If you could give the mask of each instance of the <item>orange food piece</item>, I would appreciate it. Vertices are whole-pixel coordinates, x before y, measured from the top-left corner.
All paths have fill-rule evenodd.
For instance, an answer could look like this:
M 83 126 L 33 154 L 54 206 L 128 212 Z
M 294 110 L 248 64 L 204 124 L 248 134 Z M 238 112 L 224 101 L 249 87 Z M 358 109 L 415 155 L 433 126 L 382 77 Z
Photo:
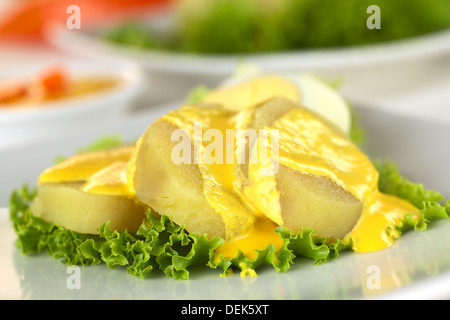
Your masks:
M 56 95 L 63 93 L 67 87 L 67 76 L 63 69 L 58 67 L 53 68 L 48 70 L 43 73 L 40 77 L 38 81 L 42 87 L 44 91 L 45 96 L 49 96 Z
M 91 25 L 98 25 L 99 21 L 109 21 L 115 18 L 121 18 L 122 19 L 135 17 L 144 11 L 158 13 L 159 10 L 169 6 L 174 0 L 80 0 L 76 1 L 68 0 L 25 0 L 21 1 L 15 1 L 13 8 L 0 22 L 0 38 L 19 39 L 31 39 L 45 41 L 44 30 L 49 21 L 56 21 L 65 25 L 70 14 L 67 13 L 67 8 L 71 5 L 75 4 L 80 7 L 82 14 L 82 23 L 84 27 Z
M 9 81 L 5 81 L 1 83 L 0 84 L 0 103 L 6 103 L 11 102 L 17 99 L 19 99 L 25 96 L 27 92 L 27 88 L 26 84 L 20 81 L 16 80 L 11 80 Z
M 13 79 L 0 82 L 0 103 L 7 104 L 23 101 L 29 101 L 36 102 L 61 96 L 66 92 L 69 86 L 69 80 L 66 71 L 61 66 L 55 66 L 45 70 L 33 81 L 25 80 Z

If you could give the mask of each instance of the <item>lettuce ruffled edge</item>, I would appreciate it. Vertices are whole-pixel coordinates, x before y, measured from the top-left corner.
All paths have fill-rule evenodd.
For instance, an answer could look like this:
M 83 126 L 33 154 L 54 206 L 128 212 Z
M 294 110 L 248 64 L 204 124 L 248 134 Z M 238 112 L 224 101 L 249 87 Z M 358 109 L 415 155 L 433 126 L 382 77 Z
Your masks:
M 99 228 L 99 235 L 85 235 L 48 223 L 32 214 L 30 207 L 37 191 L 25 185 L 12 192 L 9 206 L 10 218 L 17 236 L 17 244 L 23 254 L 31 254 L 43 251 L 67 264 L 89 266 L 103 263 L 109 268 L 125 267 L 128 274 L 143 278 L 150 276 L 156 270 L 162 271 L 167 277 L 178 279 L 189 279 L 190 269 L 195 266 L 204 266 L 214 269 L 221 269 L 221 276 L 232 274 L 237 269 L 242 276 L 255 276 L 262 265 L 272 265 L 276 272 L 287 272 L 298 256 L 311 259 L 314 264 L 320 264 L 339 257 L 340 252 L 352 249 L 351 240 L 327 243 L 325 238 L 315 236 L 313 228 L 305 228 L 294 234 L 282 226 L 274 230 L 283 240 L 283 246 L 277 251 L 273 245 L 268 245 L 264 250 L 257 250 L 257 257 L 251 260 L 239 251 L 236 257 L 229 259 L 222 256 L 216 258 L 215 249 L 224 243 L 223 239 L 215 237 L 211 239 L 204 235 L 188 233 L 183 226 L 178 225 L 165 216 L 156 216 L 149 210 L 137 233 L 110 231 L 107 222 Z M 421 184 L 411 182 L 400 174 L 396 165 L 392 162 L 374 162 L 380 174 L 379 185 L 380 191 L 400 197 L 414 204 L 419 210 L 419 220 L 409 213 L 395 228 L 399 235 L 408 230 L 425 230 L 431 221 L 439 219 L 450 219 L 450 200 L 444 201 L 442 194 L 433 190 L 428 190 Z

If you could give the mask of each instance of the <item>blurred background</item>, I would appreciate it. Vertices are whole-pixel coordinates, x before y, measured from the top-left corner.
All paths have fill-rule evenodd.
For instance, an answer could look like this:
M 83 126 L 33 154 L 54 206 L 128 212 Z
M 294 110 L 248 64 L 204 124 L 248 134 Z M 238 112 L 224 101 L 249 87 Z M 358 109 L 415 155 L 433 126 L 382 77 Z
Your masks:
M 49 158 L 64 152 L 68 153 L 99 135 L 119 131 L 128 138 L 137 137 L 155 117 L 181 104 L 195 87 L 215 87 L 234 73 L 238 65 L 244 63 L 258 66 L 263 72 L 312 72 L 335 84 L 350 103 L 360 109 L 379 109 L 407 116 L 426 118 L 445 123 L 450 123 L 450 0 L 421 1 L 359 0 L 170 0 L 0 0 L 0 165 L 4 167 L 13 161 L 19 169 L 2 171 L 3 188 L 11 190 L 11 183 L 33 182 L 36 175 L 49 164 Z M 40 162 L 35 156 L 32 169 L 29 160 L 18 160 L 18 154 L 28 154 L 29 147 L 39 145 L 35 148 L 48 156 Z
M 446 0 L 432 0 L 428 1 L 350 0 L 341 3 L 331 0 L 120 0 L 67 1 L 63 0 L 0 0 L 0 124 L 5 128 L 13 122 L 42 121 L 54 115 L 44 109 L 47 102 L 64 105 L 68 101 L 55 99 L 59 94 L 57 81 L 62 86 L 82 71 L 117 79 L 116 85 L 103 83 L 98 79 L 75 89 L 71 97 L 78 98 L 85 93 L 123 89 L 119 96 L 110 103 L 109 112 L 146 110 L 164 103 L 180 101 L 197 85 L 216 86 L 233 73 L 238 63 L 243 61 L 255 64 L 266 72 L 305 71 L 312 72 L 339 83 L 341 91 L 349 100 L 367 107 L 371 106 L 442 119 L 449 119 L 447 111 L 450 100 L 448 92 L 450 84 L 450 2 Z M 96 106 L 84 111 L 80 117 L 93 118 L 105 113 L 97 101 Z M 16 124 L 14 130 L 9 127 L 8 140 L 21 135 Z M 28 77 L 28 87 L 32 86 L 25 98 L 25 85 L 23 79 Z M 57 88 L 41 90 L 46 81 Z M 127 76 L 126 89 L 121 87 L 121 76 Z M 56 131 L 58 119 L 63 123 L 61 114 L 52 121 Z M 30 84 L 32 78 L 42 86 Z M 2 137 L 3 146 L 7 138 L 6 133 Z M 46 100 L 45 92 L 53 97 Z
M 59 157 L 68 156 L 104 136 L 104 142 L 131 141 L 139 137 L 148 125 L 159 116 L 181 105 L 193 93 L 220 85 L 243 65 L 256 66 L 264 72 L 288 73 L 307 72 L 315 74 L 333 84 L 362 116 L 363 127 L 373 139 L 370 146 L 380 157 L 389 157 L 401 166 L 403 174 L 449 196 L 449 165 L 448 138 L 450 134 L 450 0 L 166 0 L 0 0 L 0 209 L 8 206 L 11 192 L 25 184 L 35 186 L 39 174 Z M 396 285 L 442 271 L 433 263 L 446 262 L 441 252 L 446 247 L 429 245 L 422 237 L 434 244 L 436 239 L 426 233 L 417 238 L 420 244 L 387 257 L 397 267 L 392 275 Z M 19 295 L 22 290 L 15 277 L 3 281 L 8 294 Z M 36 278 L 36 260 L 30 266 L 32 277 L 19 276 L 26 289 Z M 414 253 L 425 267 L 414 269 Z

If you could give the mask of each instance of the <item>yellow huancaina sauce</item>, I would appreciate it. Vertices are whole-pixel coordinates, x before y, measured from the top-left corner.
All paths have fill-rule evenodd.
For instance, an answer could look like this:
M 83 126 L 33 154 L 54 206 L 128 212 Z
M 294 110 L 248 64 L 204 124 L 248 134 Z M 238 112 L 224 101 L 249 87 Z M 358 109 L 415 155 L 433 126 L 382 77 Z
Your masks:
M 299 172 L 326 177 L 348 192 L 363 204 L 360 217 L 351 231 L 345 236 L 344 240 L 352 239 L 354 252 L 365 252 L 378 250 L 389 247 L 398 235 L 394 230 L 406 214 L 412 213 L 414 219 L 417 209 L 413 205 L 399 198 L 382 194 L 378 189 L 378 172 L 368 158 L 343 132 L 305 108 L 298 107 L 284 113 L 274 119 L 268 128 L 278 130 L 278 156 L 277 160 L 280 164 Z M 273 230 L 280 225 L 280 214 L 277 210 L 277 191 L 266 193 L 266 199 L 274 204 L 274 210 L 269 217 L 249 202 L 240 188 L 238 167 L 235 162 L 235 155 L 224 152 L 220 155 L 211 153 L 214 158 L 222 161 L 210 163 L 204 159 L 198 164 L 202 175 L 204 195 L 210 206 L 220 213 L 228 232 L 228 240 L 216 250 L 216 255 L 231 258 L 241 251 L 249 258 L 257 257 L 255 249 L 260 250 L 271 244 L 278 250 L 284 243 Z M 128 148 L 107 157 L 98 154 L 98 158 L 73 157 L 69 165 L 50 168 L 40 176 L 40 183 L 68 180 L 78 178 L 86 181 L 83 191 L 104 194 L 125 194 L 130 197 L 135 196 L 130 177 L 133 173 L 133 149 Z M 237 148 L 225 139 L 230 133 L 227 129 L 235 129 L 244 123 L 242 113 L 231 108 L 223 108 L 216 106 L 194 106 L 182 107 L 163 116 L 165 120 L 179 128 L 185 129 L 193 140 L 199 139 L 197 129 L 201 133 L 198 152 L 208 152 L 212 139 L 205 141 L 203 134 L 209 129 L 217 130 L 212 132 L 222 136 L 224 140 L 217 142 L 224 151 Z M 273 181 L 270 176 L 261 180 L 261 186 L 248 192 L 272 190 Z M 243 109 L 251 113 L 252 105 L 241 101 Z M 292 88 L 287 87 L 287 97 L 295 96 Z M 261 93 L 247 93 L 261 97 Z M 101 159 L 101 168 L 95 167 Z M 195 126 L 201 121 L 201 128 Z M 105 162 L 105 158 L 115 160 Z

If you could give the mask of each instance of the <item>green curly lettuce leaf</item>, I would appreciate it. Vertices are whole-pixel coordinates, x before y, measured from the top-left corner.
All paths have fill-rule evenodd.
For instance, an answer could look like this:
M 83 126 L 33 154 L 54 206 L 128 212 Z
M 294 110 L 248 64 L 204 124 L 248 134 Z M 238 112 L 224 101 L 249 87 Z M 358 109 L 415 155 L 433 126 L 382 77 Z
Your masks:
M 275 231 L 283 241 L 281 248 L 276 252 L 274 245 L 269 245 L 264 249 L 260 250 L 256 250 L 257 254 L 255 258 L 250 259 L 239 250 L 236 257 L 228 259 L 221 255 L 217 262 L 210 261 L 210 266 L 223 268 L 222 276 L 232 273 L 231 267 L 239 269 L 241 275 L 256 275 L 256 270 L 264 265 L 272 265 L 277 273 L 279 271 L 286 272 L 295 261 L 295 257 L 302 257 L 311 259 L 315 265 L 327 262 L 329 260 L 338 258 L 340 252 L 346 250 L 351 249 L 352 245 L 351 239 L 345 242 L 338 240 L 337 242 L 327 243 L 325 238 L 319 237 L 314 235 L 314 230 L 310 228 L 305 228 L 294 234 L 284 227 L 277 227 Z
M 398 226 L 399 233 L 410 229 L 421 230 L 426 230 L 429 222 L 439 219 L 450 219 L 450 200 L 445 200 L 445 197 L 437 191 L 430 189 L 426 189 L 424 185 L 420 183 L 415 183 L 401 175 L 396 164 L 391 161 L 381 162 L 377 160 L 374 164 L 380 174 L 378 187 L 381 192 L 399 197 L 408 201 L 419 209 L 418 213 L 419 218 L 414 220 L 412 213 L 405 216 L 403 220 Z
M 76 154 L 80 154 L 89 152 L 98 151 L 109 149 L 125 145 L 122 135 L 117 134 L 115 135 L 105 135 L 98 138 L 94 141 L 85 146 L 76 148 Z M 53 162 L 56 164 L 63 161 L 68 157 L 60 155 L 54 158 Z
M 238 254 L 233 258 L 229 259 L 221 255 L 218 261 L 210 261 L 210 266 L 214 268 L 219 267 L 223 270 L 222 275 L 232 274 L 233 272 L 232 267 L 239 269 L 242 276 L 252 276 L 257 274 L 255 270 L 264 265 L 272 265 L 278 271 L 281 269 L 278 266 L 278 261 L 276 257 L 275 247 L 272 245 L 268 245 L 267 247 L 261 250 L 254 250 L 257 252 L 257 256 L 252 259 L 248 258 L 242 251 L 238 250 Z
M 359 118 L 357 113 L 354 109 L 354 107 L 347 102 L 348 107 L 349 106 L 351 117 L 350 130 L 348 135 L 351 141 L 357 145 L 362 145 L 365 141 L 365 132 L 363 128 L 360 124 L 359 122 Z
M 147 218 L 136 233 L 109 231 L 107 222 L 99 228 L 99 235 L 91 235 L 81 234 L 52 224 L 32 215 L 30 205 L 35 192 L 26 186 L 14 191 L 11 197 L 10 210 L 10 217 L 17 235 L 17 245 L 25 255 L 45 251 L 56 259 L 71 265 L 94 265 L 103 263 L 109 268 L 113 269 L 121 266 L 126 267 L 128 274 L 144 278 L 154 270 L 161 270 L 169 277 L 177 279 L 189 279 L 189 268 L 196 265 L 205 266 L 212 258 L 215 249 L 224 242 L 219 238 L 208 239 L 205 235 L 193 234 L 188 234 L 183 227 L 173 223 L 167 216 L 155 217 L 149 209 L 147 213 Z
M 351 241 L 344 242 L 339 240 L 339 241 L 327 244 L 326 238 L 319 237 L 314 235 L 314 230 L 310 228 L 305 228 L 301 230 L 296 234 L 292 234 L 290 231 L 283 227 L 279 227 L 275 230 L 287 244 L 287 248 L 291 250 L 296 256 L 301 256 L 309 258 L 313 260 L 315 264 L 325 263 L 329 259 L 336 259 L 339 255 L 339 251 L 350 249 L 352 244 Z
M 210 90 L 208 87 L 202 84 L 199 84 L 189 91 L 185 100 L 187 104 L 188 103 L 198 103 L 202 101 L 207 94 L 209 94 Z
M 304 228 L 295 235 L 282 226 L 274 229 L 284 241 L 282 249 L 277 252 L 270 248 L 260 251 L 255 259 L 250 260 L 240 252 L 237 257 L 228 260 L 223 258 L 216 264 L 224 270 L 224 275 L 231 266 L 241 268 L 241 274 L 252 274 L 253 270 L 264 264 L 272 264 L 276 270 L 287 271 L 296 257 L 304 257 L 312 259 L 314 264 L 324 263 L 329 260 L 338 258 L 340 252 L 352 249 L 352 240 L 327 243 L 325 238 L 314 236 L 314 230 L 310 228 Z M 412 182 L 400 174 L 396 165 L 390 161 L 374 163 L 380 174 L 379 187 L 381 192 L 397 196 L 410 202 L 419 209 L 418 215 L 409 214 L 405 215 L 402 221 L 396 226 L 396 230 L 399 235 L 408 230 L 426 230 L 429 223 L 436 219 L 450 219 L 450 200 L 445 201 L 445 197 L 437 191 L 425 188 L 423 184 Z
M 222 275 L 232 274 L 234 269 L 240 270 L 241 275 L 256 275 L 256 271 L 265 265 L 272 266 L 277 271 L 287 272 L 298 256 L 311 259 L 314 264 L 320 264 L 339 257 L 340 252 L 352 249 L 352 240 L 329 243 L 325 239 L 314 235 L 314 229 L 305 228 L 294 234 L 282 226 L 274 230 L 284 242 L 278 251 L 272 244 L 261 250 L 256 250 L 256 258 L 250 259 L 240 251 L 231 260 L 222 256 L 216 257 L 215 249 L 225 242 L 220 238 L 209 239 L 206 235 L 188 233 L 183 226 L 178 225 L 165 216 L 156 216 L 149 210 L 145 219 L 136 233 L 109 231 L 107 222 L 99 228 L 99 235 L 86 235 L 59 227 L 33 216 L 30 206 L 36 194 L 35 190 L 25 185 L 11 193 L 9 209 L 11 220 L 16 233 L 18 246 L 24 254 L 31 254 L 43 251 L 67 264 L 88 265 L 104 264 L 109 268 L 125 267 L 127 272 L 134 276 L 144 278 L 156 271 L 161 271 L 168 277 L 179 279 L 188 279 L 190 274 L 189 269 L 194 266 L 203 266 L 222 269 Z M 436 191 L 425 189 L 422 184 L 411 182 L 400 174 L 395 164 L 391 162 L 376 162 L 375 164 L 380 173 L 379 187 L 382 192 L 400 197 L 414 204 L 419 210 L 419 219 L 408 213 L 397 227 L 398 234 L 411 229 L 425 230 L 431 221 L 439 219 L 450 219 L 450 200 L 444 201 L 443 195 Z
M 419 183 L 414 183 L 404 177 L 399 173 L 397 165 L 391 161 L 382 162 L 376 161 L 373 163 L 380 174 L 379 183 L 379 188 L 381 192 L 388 194 L 394 195 L 407 200 L 420 209 L 425 202 L 435 202 L 443 200 L 444 196 L 438 192 L 430 189 L 425 189 L 424 185 Z
M 99 151 L 113 148 L 121 146 L 125 144 L 122 135 L 118 134 L 114 135 L 105 135 L 100 137 L 96 140 L 83 147 L 79 147 L 76 149 L 76 153 L 80 154 L 95 151 Z

